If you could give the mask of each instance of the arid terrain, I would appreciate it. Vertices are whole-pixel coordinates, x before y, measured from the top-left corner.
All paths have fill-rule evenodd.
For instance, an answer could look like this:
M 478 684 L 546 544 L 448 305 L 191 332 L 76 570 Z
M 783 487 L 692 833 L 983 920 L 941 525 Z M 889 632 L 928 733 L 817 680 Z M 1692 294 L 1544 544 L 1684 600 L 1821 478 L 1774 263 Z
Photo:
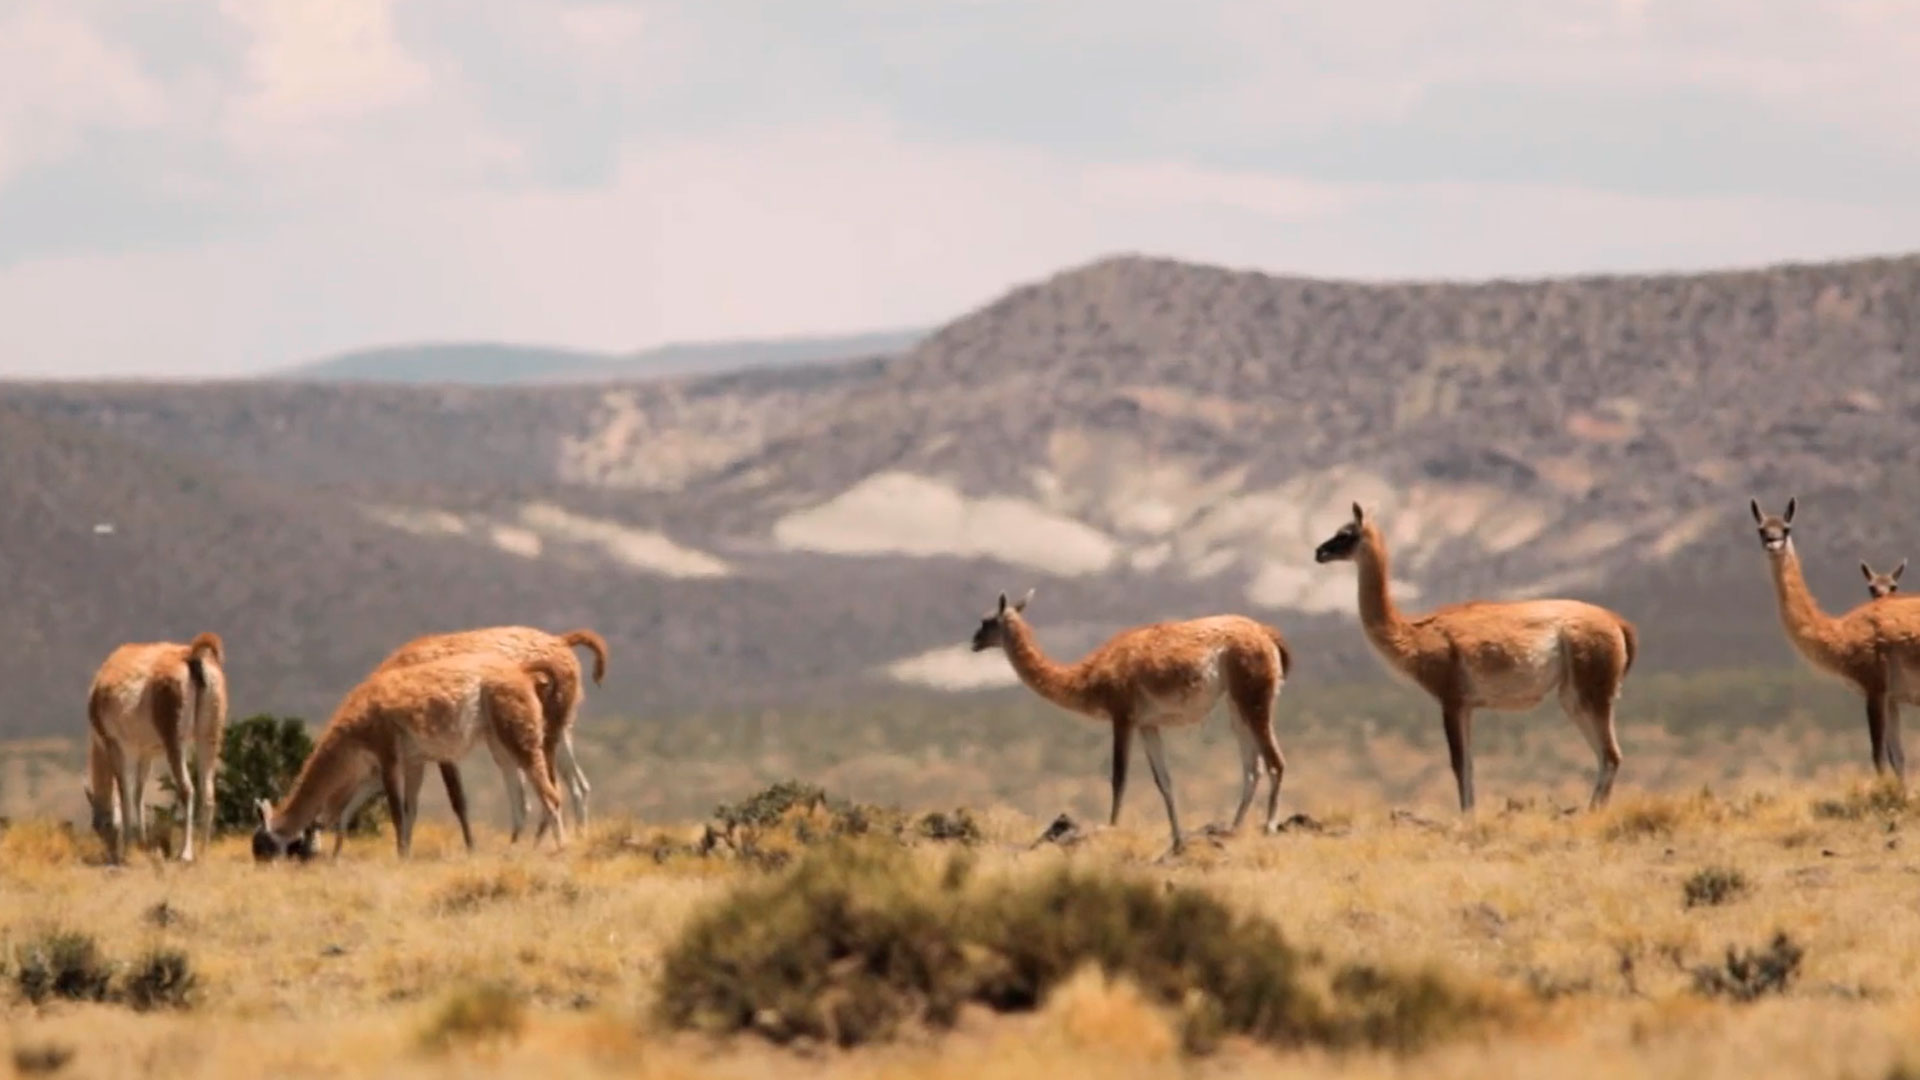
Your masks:
M 1754 782 L 1681 796 L 1628 796 L 1598 815 L 1562 810 L 1535 788 L 1489 804 L 1477 822 L 1334 803 L 1279 835 L 1200 840 L 1174 864 L 1152 862 L 1164 836 L 1137 811 L 1119 831 L 1096 830 L 1075 845 L 1032 844 L 1046 823 L 1006 809 L 982 813 L 976 842 L 867 838 L 935 876 L 956 856 L 970 863 L 964 896 L 984 904 L 1074 870 L 1082 882 L 1143 882 L 1142 897 L 1199 895 L 1313 953 L 1303 964 L 1359 965 L 1386 980 L 1426 972 L 1428 992 L 1395 1003 L 1381 1023 L 1342 1048 L 1225 1033 L 1195 1047 L 1188 1013 L 1121 976 L 1075 967 L 1031 1007 L 966 1005 L 948 1022 L 914 1022 L 851 1050 L 781 1034 L 777 1010 L 761 1007 L 756 1029 L 725 1035 L 678 1029 L 660 1003 L 680 979 L 736 977 L 703 963 L 693 925 L 732 903 L 731 894 L 798 871 L 765 853 L 822 854 L 831 840 L 806 841 L 804 809 L 763 830 L 759 860 L 692 850 L 703 828 L 604 820 L 562 854 L 509 848 L 492 828 L 470 856 L 444 824 L 424 825 L 411 863 L 398 863 L 384 835 L 353 840 L 339 863 L 254 866 L 241 839 L 222 840 L 200 865 L 95 866 L 96 844 L 44 822 L 17 822 L 0 837 L 0 925 L 7 985 L 0 1048 L 24 1076 L 517 1075 L 1021 1077 L 1051 1075 L 1554 1076 L 1897 1078 L 1920 1065 L 1920 911 L 1909 901 L 1918 864 L 1906 836 L 1920 815 L 1889 791 L 1838 780 L 1811 784 Z M 86 935 L 91 955 L 66 961 L 79 997 L 95 985 L 106 1001 L 22 998 L 59 933 Z M 874 941 L 894 941 L 887 887 L 844 913 Z M 851 1024 L 845 997 L 818 1007 Z M 788 1023 L 812 1006 L 788 1000 Z M 712 948 L 756 948 L 731 936 Z M 778 920 L 751 933 L 785 934 Z
M 959 648 L 996 591 L 1039 587 L 1035 623 L 1049 649 L 1073 655 L 1126 623 L 1232 609 L 1276 621 L 1297 644 L 1299 687 L 1381 680 L 1353 624 L 1351 572 L 1312 564 L 1311 551 L 1360 498 L 1374 508 L 1394 545 L 1400 598 L 1411 608 L 1468 597 L 1570 594 L 1615 606 L 1642 628 L 1645 672 L 1754 672 L 1790 666 L 1745 502 L 1801 500 L 1796 537 L 1816 593 L 1833 609 L 1866 598 L 1856 565 L 1915 555 L 1898 493 L 1916 476 L 1912 421 L 1920 412 L 1920 257 L 1703 274 L 1464 284 L 1357 284 L 1287 278 L 1142 258 L 1111 258 L 1025 285 L 956 318 L 902 355 L 695 377 L 558 386 L 374 385 L 263 380 L 180 385 L 19 383 L 0 388 L 0 548 L 12 589 L 0 620 L 0 678 L 17 689 L 0 714 L 0 735 L 67 734 L 91 669 L 114 643 L 220 630 L 230 647 L 236 710 L 321 717 L 384 652 L 417 633 L 495 622 L 594 627 L 611 640 L 615 660 L 590 715 L 676 727 L 717 710 L 816 710 L 911 690 L 960 697 L 1009 684 L 1005 668 Z
M 275 380 L 166 385 L 53 383 L 0 385 L 0 640 L 0 1057 L 23 1075 L 1061 1076 L 1066 1075 L 1905 1077 L 1920 1075 L 1920 866 L 1906 841 L 1920 807 L 1869 782 L 1860 699 L 1798 660 L 1784 640 L 1746 499 L 1799 504 L 1793 539 L 1830 611 L 1867 599 L 1857 563 L 1920 558 L 1902 500 L 1920 462 L 1910 429 L 1920 413 L 1920 256 L 1700 275 L 1441 285 L 1314 282 L 1140 258 L 1111 258 L 1015 289 L 894 354 L 663 379 L 495 386 Z M 383 834 L 354 837 L 340 863 L 255 866 L 244 835 L 224 835 L 198 864 L 103 865 L 80 792 L 85 686 L 116 643 L 222 633 L 235 720 L 263 714 L 320 723 L 387 650 L 424 632 L 504 623 L 599 630 L 613 646 L 608 679 L 587 689 L 577 737 L 595 817 L 564 853 L 507 846 L 500 782 L 483 754 L 465 763 L 481 850 L 461 851 L 437 780 L 409 863 Z M 1031 621 L 1045 649 L 1071 659 L 1126 624 L 1234 609 L 1284 628 L 1296 661 L 1275 725 L 1287 758 L 1281 835 L 1202 836 L 1165 864 L 1160 799 L 1140 767 L 1119 830 L 1105 831 L 1109 734 L 1016 686 L 1004 656 L 963 644 L 998 592 L 1032 587 Z M 1475 731 L 1480 817 L 1459 818 L 1435 703 L 1382 671 L 1354 622 L 1354 571 L 1311 561 L 1358 499 L 1384 524 L 1406 609 L 1472 597 L 1575 596 L 1613 606 L 1638 625 L 1641 649 L 1618 709 L 1624 760 L 1613 807 L 1585 813 L 1593 755 L 1556 707 L 1481 718 Z M 1226 815 L 1238 789 L 1233 738 L 1220 717 L 1168 739 L 1182 816 L 1191 828 Z M 787 779 L 820 786 L 848 804 L 802 807 L 737 836 L 728 807 Z M 1062 812 L 1085 827 L 1065 843 L 1033 843 Z

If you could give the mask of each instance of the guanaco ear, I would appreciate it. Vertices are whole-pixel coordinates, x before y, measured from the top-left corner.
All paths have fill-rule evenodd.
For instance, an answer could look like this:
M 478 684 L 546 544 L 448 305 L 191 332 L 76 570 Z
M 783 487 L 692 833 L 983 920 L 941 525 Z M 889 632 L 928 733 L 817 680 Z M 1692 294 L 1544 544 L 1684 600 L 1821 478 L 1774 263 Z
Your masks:
M 1004 592 L 1001 592 L 998 597 L 997 615 L 1004 615 L 1009 605 L 1008 598 Z
M 1864 578 L 1870 582 L 1873 580 L 1874 575 L 1867 563 L 1863 561 L 1859 565 Z
M 1353 521 L 1357 524 L 1364 522 L 1364 513 L 1360 504 L 1356 501 L 1352 503 Z
M 1756 498 L 1750 498 L 1750 509 L 1755 523 L 1759 524 L 1764 522 L 1764 516 Z
M 1898 581 L 1902 574 L 1907 563 L 1907 559 L 1902 559 L 1901 561 L 1891 573 L 1890 576 L 1893 580 Z
M 1783 521 L 1790 525 L 1794 517 L 1797 500 L 1794 496 L 1790 498 L 1783 516 Z
M 1023 612 L 1035 594 L 1035 589 L 1030 587 L 1022 598 L 1013 605 L 1015 612 Z

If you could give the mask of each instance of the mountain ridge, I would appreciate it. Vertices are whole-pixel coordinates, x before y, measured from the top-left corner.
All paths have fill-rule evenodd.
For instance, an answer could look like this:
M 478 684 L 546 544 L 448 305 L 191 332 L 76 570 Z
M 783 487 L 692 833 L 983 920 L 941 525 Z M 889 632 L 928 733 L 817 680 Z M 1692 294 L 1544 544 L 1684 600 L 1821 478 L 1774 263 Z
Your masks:
M 258 377 L 279 381 L 493 385 L 609 381 L 730 372 L 854 359 L 903 351 L 924 338 L 924 330 L 900 329 L 837 335 L 799 335 L 771 338 L 741 338 L 669 343 L 629 353 L 602 352 L 537 345 L 496 342 L 429 341 L 358 349 L 270 372 Z
M 261 707 L 319 717 L 385 651 L 414 633 L 499 620 L 601 630 L 614 645 L 613 672 L 590 708 L 631 717 L 869 698 L 896 689 L 1005 687 L 1004 661 L 967 654 L 963 640 L 996 593 L 1039 586 L 1035 622 L 1049 650 L 1068 658 L 1126 623 L 1237 609 L 1282 625 L 1312 682 L 1382 678 L 1354 624 L 1351 574 L 1311 564 L 1311 551 L 1359 499 L 1377 512 L 1393 544 L 1400 603 L 1411 612 L 1466 597 L 1573 595 L 1613 605 L 1642 628 L 1643 672 L 1798 663 L 1782 638 L 1745 500 L 1801 499 L 1797 535 L 1815 590 L 1832 609 L 1866 596 L 1855 563 L 1907 555 L 1895 492 L 1920 475 L 1920 451 L 1907 436 L 1920 408 L 1920 256 L 1887 256 L 1714 273 L 1470 283 L 1331 283 L 1150 258 L 1110 257 L 1016 286 L 939 327 L 906 353 L 709 375 L 496 387 L 249 380 L 187 386 L 42 383 L 0 386 L 9 477 L 0 483 L 0 545 L 19 578 L 44 582 L 0 619 L 22 648 L 0 658 L 0 676 L 25 689 L 0 726 L 11 735 L 66 730 L 86 675 L 117 637 L 223 629 L 235 655 L 236 699 L 255 687 Z M 105 558 L 77 531 L 112 513 L 115 499 L 138 509 Z M 157 497 L 194 479 L 185 504 Z

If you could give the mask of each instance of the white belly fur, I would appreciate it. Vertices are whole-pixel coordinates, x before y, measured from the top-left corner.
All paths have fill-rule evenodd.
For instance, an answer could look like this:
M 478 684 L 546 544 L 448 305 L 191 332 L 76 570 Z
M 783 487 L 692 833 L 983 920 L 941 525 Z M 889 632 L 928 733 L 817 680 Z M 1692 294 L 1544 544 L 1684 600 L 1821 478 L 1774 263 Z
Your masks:
M 1470 669 L 1469 700 L 1473 705 L 1498 710 L 1524 710 L 1533 708 L 1559 687 L 1564 678 L 1564 657 L 1558 631 L 1551 627 L 1538 630 L 1534 638 L 1521 653 L 1522 662 L 1510 668 L 1490 672 Z
M 1199 686 L 1191 693 L 1178 698 L 1157 698 L 1143 694 L 1136 702 L 1136 721 L 1139 726 L 1162 728 L 1198 725 L 1208 717 L 1225 691 L 1219 650 L 1214 650 L 1204 662 Z
M 461 689 L 459 695 L 451 701 L 443 700 L 434 703 L 427 723 L 408 729 L 403 752 L 430 761 L 444 762 L 462 760 L 480 738 L 485 728 L 479 681 L 475 680 Z M 453 713 L 452 723 L 445 722 L 444 718 L 449 710 Z

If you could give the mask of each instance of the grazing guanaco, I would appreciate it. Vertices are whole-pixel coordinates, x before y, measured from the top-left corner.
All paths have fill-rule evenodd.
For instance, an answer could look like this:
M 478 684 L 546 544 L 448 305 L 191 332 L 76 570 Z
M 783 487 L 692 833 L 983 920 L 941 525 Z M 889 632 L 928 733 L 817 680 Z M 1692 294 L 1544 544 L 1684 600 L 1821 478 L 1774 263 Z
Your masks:
M 359 786 L 371 761 L 377 769 L 394 825 L 397 850 L 403 858 L 409 853 L 418 789 L 426 761 L 459 762 L 479 742 L 497 743 L 532 782 L 545 808 L 545 820 L 555 831 L 556 848 L 565 846 L 560 797 L 549 763 L 550 734 L 543 720 L 538 680 L 559 681 L 565 674 L 544 656 L 517 662 L 492 653 L 454 655 L 372 674 L 348 694 L 334 714 L 292 786 L 277 808 L 263 800 L 257 805 L 262 819 L 252 841 L 255 859 L 312 855 L 312 831 L 329 806 L 338 805 L 343 790 Z
M 95 830 L 107 841 L 109 858 L 121 862 L 130 843 L 145 844 L 145 779 L 152 757 L 164 754 L 175 787 L 186 834 L 178 858 L 188 863 L 194 860 L 196 832 L 203 832 L 211 843 L 215 778 L 227 711 L 223 642 L 209 631 L 184 644 L 169 642 L 124 644 L 113 650 L 95 673 L 88 699 L 89 740 L 87 797 Z M 189 774 L 185 754 L 191 738 L 199 773 L 198 785 Z
M 593 652 L 593 685 L 607 677 L 607 641 L 592 630 L 569 630 L 563 634 L 551 634 L 533 626 L 488 626 L 484 628 L 419 637 L 391 652 L 374 671 L 385 671 L 473 651 L 489 651 L 513 659 L 545 658 L 560 675 L 541 693 L 541 714 L 547 728 L 548 765 L 563 772 L 576 826 L 584 829 L 588 823 L 588 797 L 594 791 L 574 752 L 574 719 L 580 710 L 580 662 L 573 654 L 577 647 Z M 507 803 L 513 812 L 513 842 L 517 842 L 526 823 L 526 790 L 520 786 L 520 772 L 497 752 L 493 758 L 507 784 Z M 471 847 L 464 799 L 453 796 L 459 782 L 459 765 L 442 765 L 442 779 Z
M 1154 779 L 1164 801 L 1172 838 L 1169 856 L 1185 848 L 1162 738 L 1162 729 L 1200 724 L 1224 696 L 1231 702 L 1242 765 L 1243 790 L 1230 829 L 1237 832 L 1253 799 L 1262 770 L 1271 780 L 1264 831 L 1276 832 L 1284 760 L 1273 729 L 1275 702 L 1291 666 L 1290 652 L 1279 630 L 1242 616 L 1224 615 L 1138 626 L 1116 634 L 1075 664 L 1060 664 L 1045 656 L 1023 614 L 1033 594 L 1031 590 L 1016 604 L 1000 593 L 996 610 L 985 615 L 971 642 L 974 652 L 1001 647 L 1022 682 L 1046 700 L 1066 710 L 1109 722 L 1113 732 L 1110 825 L 1117 825 L 1125 793 L 1132 737 L 1138 731 Z
M 1588 741 L 1599 763 L 1589 808 L 1607 803 L 1622 759 L 1614 726 L 1614 703 L 1635 657 L 1638 642 L 1634 626 L 1615 612 L 1589 603 L 1566 599 L 1461 603 L 1410 618 L 1399 613 L 1389 593 L 1389 555 L 1383 534 L 1357 502 L 1350 520 L 1315 550 L 1315 562 L 1352 561 L 1357 565 L 1359 616 L 1367 638 L 1388 666 L 1420 686 L 1440 702 L 1462 812 L 1472 812 L 1475 796 L 1470 742 L 1474 710 L 1523 711 L 1534 707 L 1556 690 L 1563 710 Z
M 596 686 L 604 679 L 608 653 L 604 639 L 592 630 L 578 629 L 558 635 L 527 626 L 499 626 L 420 637 L 397 648 L 375 669 L 376 673 L 425 661 L 469 653 L 495 653 L 517 661 L 544 656 L 563 677 L 542 687 L 543 722 L 550 731 L 559 730 L 557 749 L 549 763 L 564 772 L 576 826 L 584 829 L 588 823 L 588 800 L 591 789 L 573 749 L 572 729 L 581 695 L 580 669 L 572 649 L 585 646 L 594 656 L 592 676 Z M 338 856 L 347 829 L 363 804 L 381 790 L 379 777 L 370 766 L 360 786 L 347 790 L 324 812 L 321 820 L 336 830 L 332 854 Z M 520 781 L 520 771 L 497 743 L 488 745 L 505 783 L 512 820 L 510 842 L 516 842 L 523 831 L 528 810 L 526 790 Z M 468 851 L 474 847 L 459 764 L 447 762 L 438 765 Z
M 356 784 L 344 786 L 329 797 L 314 824 L 332 830 L 334 835 L 331 857 L 338 859 L 351 824 L 366 802 L 384 791 L 378 760 L 370 759 L 364 764 L 361 780 Z M 465 848 L 471 853 L 475 848 L 461 774 L 457 764 L 450 762 L 436 762 L 460 828 Z M 409 761 L 404 790 L 409 800 L 405 810 L 409 820 L 417 820 L 417 796 L 424 769 L 424 761 Z M 509 791 L 521 791 L 517 768 L 500 744 L 490 740 L 486 744 L 503 774 L 512 772 Z
M 1813 668 L 1848 682 L 1865 700 L 1871 753 L 1876 775 L 1890 770 L 1904 789 L 1904 758 L 1898 706 L 1904 703 L 1920 703 L 1920 596 L 1893 596 L 1871 599 L 1838 617 L 1825 614 L 1807 587 L 1790 533 L 1798 499 L 1789 498 L 1783 515 L 1764 515 L 1756 499 L 1750 499 L 1750 509 L 1768 561 L 1782 623 L 1791 644 Z
M 1859 566 L 1867 583 L 1870 598 L 1877 599 L 1893 595 L 1898 592 L 1898 582 L 1903 573 L 1907 561 L 1903 559 L 1891 572 L 1884 574 L 1876 573 L 1864 560 Z

